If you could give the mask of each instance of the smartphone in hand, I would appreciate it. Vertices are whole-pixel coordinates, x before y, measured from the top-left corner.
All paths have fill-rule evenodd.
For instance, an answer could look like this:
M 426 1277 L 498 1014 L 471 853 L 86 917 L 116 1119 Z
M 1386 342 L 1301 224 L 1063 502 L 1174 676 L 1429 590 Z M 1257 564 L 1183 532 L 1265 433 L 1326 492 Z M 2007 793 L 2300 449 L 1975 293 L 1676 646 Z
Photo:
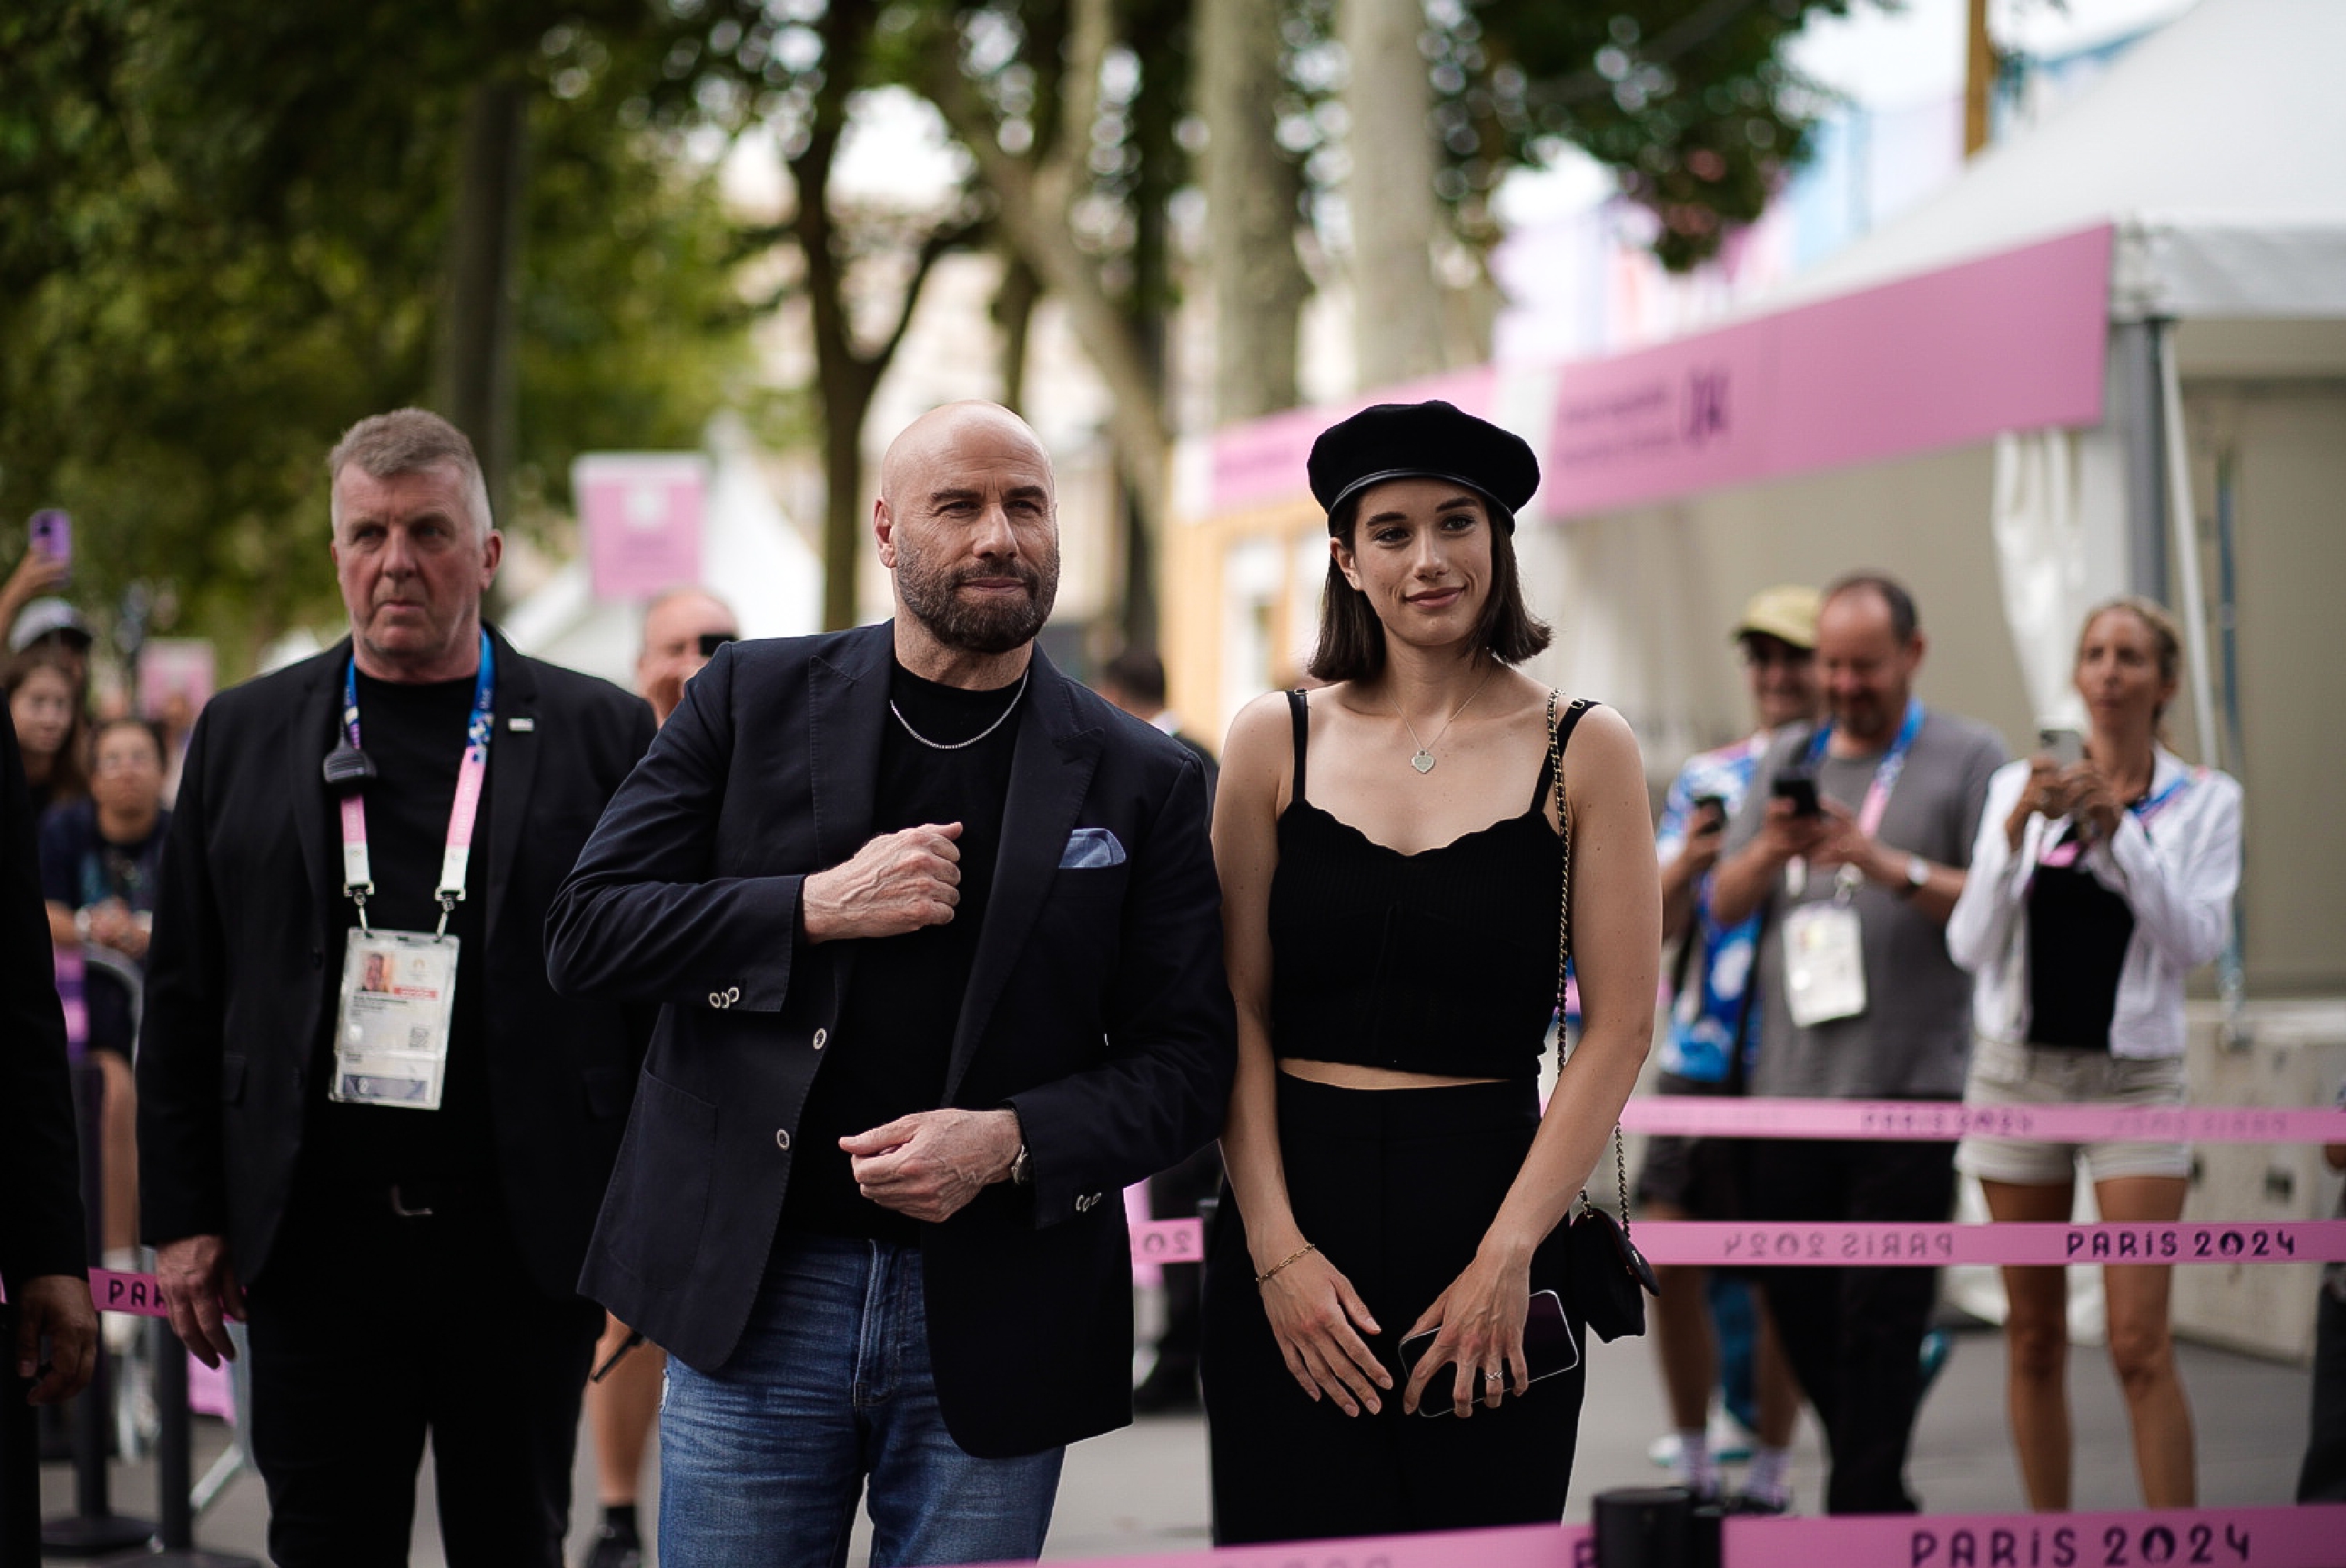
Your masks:
M 1822 813 L 1814 777 L 1805 772 L 1791 772 L 1779 775 L 1771 780 L 1770 790 L 1772 797 L 1790 800 L 1794 815 L 1804 818 L 1815 818 Z
M 1534 1383 L 1572 1369 L 1580 1363 L 1579 1349 L 1556 1289 L 1545 1289 L 1531 1294 L 1524 1335 L 1524 1353 L 1529 1381 Z M 1417 1413 L 1423 1417 L 1443 1417 L 1454 1415 L 1450 1382 L 1438 1371 L 1424 1389 Z M 1404 1382 L 1414 1374 L 1416 1364 L 1432 1344 L 1439 1329 L 1429 1329 L 1401 1341 L 1398 1349 Z
M 2051 759 L 2058 769 L 2066 770 L 2083 760 L 2085 754 L 2084 736 L 2077 729 L 2066 728 L 2045 728 L 2039 729 L 2037 736 L 2037 750 Z
M 69 566 L 71 560 L 71 521 L 69 514 L 63 509 L 46 508 L 35 512 L 27 527 L 30 546 L 59 565 Z

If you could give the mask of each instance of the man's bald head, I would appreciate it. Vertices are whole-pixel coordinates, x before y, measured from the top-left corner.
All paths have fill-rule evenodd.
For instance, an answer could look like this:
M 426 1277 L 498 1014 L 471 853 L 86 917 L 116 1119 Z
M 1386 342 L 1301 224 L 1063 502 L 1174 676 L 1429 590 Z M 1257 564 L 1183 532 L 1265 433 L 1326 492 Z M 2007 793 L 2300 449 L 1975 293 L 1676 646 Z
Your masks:
M 1003 405 L 982 400 L 968 400 L 939 405 L 918 417 L 892 441 L 881 462 L 881 499 L 897 513 L 915 499 L 912 488 L 927 483 L 942 462 L 997 451 L 1027 458 L 1042 469 L 1046 484 L 1050 481 L 1050 461 L 1035 433 L 1018 414 Z

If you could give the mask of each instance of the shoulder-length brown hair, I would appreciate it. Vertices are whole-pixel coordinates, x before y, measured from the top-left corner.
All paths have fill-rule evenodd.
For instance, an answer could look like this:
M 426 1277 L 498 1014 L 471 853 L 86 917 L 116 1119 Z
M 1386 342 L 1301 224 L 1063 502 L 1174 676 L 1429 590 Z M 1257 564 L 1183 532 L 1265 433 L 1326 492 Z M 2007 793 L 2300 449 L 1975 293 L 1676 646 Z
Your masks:
M 1345 577 L 1331 553 L 1323 590 L 1317 642 L 1305 667 L 1310 676 L 1327 683 L 1373 678 L 1383 671 L 1387 657 L 1385 631 L 1368 598 Z M 1550 646 L 1551 627 L 1530 613 L 1523 596 L 1509 513 L 1478 492 L 1491 539 L 1492 575 L 1476 635 L 1481 647 L 1504 664 L 1518 665 Z M 1336 533 L 1351 550 L 1358 515 L 1358 504 Z
M 70 661 L 55 648 L 36 645 L 15 655 L 0 671 L 0 693 L 10 700 L 36 670 L 50 669 L 60 675 L 73 690 L 73 712 L 67 733 L 50 763 L 45 782 L 53 804 L 77 799 L 88 794 L 88 772 L 86 760 L 89 741 L 89 724 L 81 684 Z

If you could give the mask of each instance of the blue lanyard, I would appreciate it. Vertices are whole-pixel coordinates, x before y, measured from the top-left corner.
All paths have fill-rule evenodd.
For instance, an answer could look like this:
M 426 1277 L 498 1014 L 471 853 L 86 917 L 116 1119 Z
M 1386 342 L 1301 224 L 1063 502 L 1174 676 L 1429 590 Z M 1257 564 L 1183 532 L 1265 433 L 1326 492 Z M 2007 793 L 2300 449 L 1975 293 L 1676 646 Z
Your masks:
M 454 905 L 463 900 L 470 849 L 493 729 L 495 657 L 492 641 L 484 629 L 480 634 L 479 665 L 464 751 L 460 765 L 436 895 L 442 909 L 439 930 L 443 935 Z M 345 890 L 357 905 L 361 930 L 366 930 L 365 901 L 372 888 L 362 793 L 354 787 L 342 794 L 341 808 Z M 349 747 L 355 752 L 362 748 L 354 656 L 346 663 L 342 719 Z

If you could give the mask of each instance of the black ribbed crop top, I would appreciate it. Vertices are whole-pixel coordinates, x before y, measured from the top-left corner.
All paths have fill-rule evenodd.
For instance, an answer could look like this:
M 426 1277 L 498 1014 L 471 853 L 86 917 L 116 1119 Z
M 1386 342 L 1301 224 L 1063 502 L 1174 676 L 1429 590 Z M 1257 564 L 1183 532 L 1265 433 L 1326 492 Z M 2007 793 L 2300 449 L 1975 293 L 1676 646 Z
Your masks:
M 1305 791 L 1308 715 L 1302 693 L 1289 693 L 1295 736 L 1291 800 L 1278 824 L 1279 860 L 1268 901 L 1272 963 L 1270 1021 L 1274 1055 L 1434 1074 L 1514 1079 L 1535 1077 L 1556 1003 L 1561 841 L 1545 820 L 1551 766 L 1545 761 L 1528 809 L 1433 849 L 1409 855 L 1385 847 L 1308 800 Z M 1559 754 L 1586 703 L 1575 702 L 1559 718 Z

